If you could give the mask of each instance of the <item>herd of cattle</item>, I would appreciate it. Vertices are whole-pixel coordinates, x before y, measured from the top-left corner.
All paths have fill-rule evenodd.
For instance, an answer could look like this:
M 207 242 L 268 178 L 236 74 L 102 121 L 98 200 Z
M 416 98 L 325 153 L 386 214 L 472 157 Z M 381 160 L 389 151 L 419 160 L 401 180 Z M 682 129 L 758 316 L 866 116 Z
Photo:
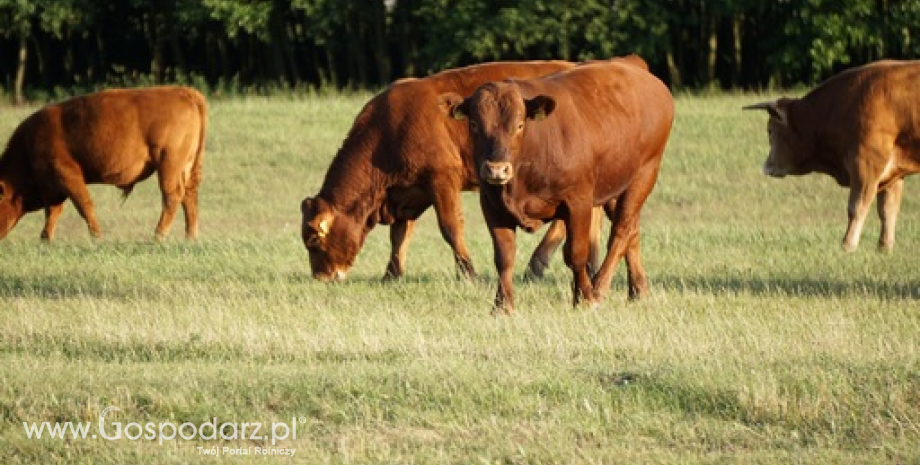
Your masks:
M 512 269 L 514 265 L 516 228 L 534 232 L 546 222 L 553 222 L 529 262 L 528 273 L 541 275 L 553 251 L 565 240 L 564 261 L 573 273 L 573 303 L 602 301 L 621 258 L 626 260 L 629 299 L 641 297 L 648 287 L 640 256 L 639 213 L 655 184 L 674 117 L 672 94 L 637 55 L 579 63 L 548 61 L 487 63 L 445 71 L 425 78 L 400 79 L 365 104 L 332 161 L 318 194 L 302 201 L 302 234 L 314 278 L 325 280 L 344 278 L 374 225 L 390 225 L 391 255 L 384 276 L 391 279 L 404 274 L 407 249 L 417 219 L 433 205 L 442 236 L 452 249 L 460 274 L 476 275 L 464 237 L 461 191 L 479 190 L 481 208 L 491 236 L 499 280 L 494 309 L 507 312 L 513 311 Z M 28 117 L 15 129 L 0 159 L 0 240 L 26 213 L 44 208 L 46 219 L 41 238 L 51 240 L 65 200 L 70 198 L 95 237 L 100 236 L 87 183 L 113 184 L 128 195 L 135 184 L 156 173 L 162 195 L 162 213 L 155 231 L 158 238 L 166 236 L 181 203 L 185 216 L 187 238 L 198 236 L 198 193 L 207 120 L 206 100 L 198 91 L 183 86 L 102 91 L 44 107 Z M 800 99 L 785 98 L 744 107 L 768 111 L 771 152 L 763 168 L 766 175 L 777 176 L 825 173 L 850 190 L 845 250 L 854 251 L 874 196 L 882 222 L 881 249 L 892 249 L 905 176 L 920 171 L 920 110 L 913 87 L 920 79 L 920 63 L 881 61 L 845 71 L 831 78 Z M 604 260 L 599 260 L 601 218 L 605 214 L 612 224 Z

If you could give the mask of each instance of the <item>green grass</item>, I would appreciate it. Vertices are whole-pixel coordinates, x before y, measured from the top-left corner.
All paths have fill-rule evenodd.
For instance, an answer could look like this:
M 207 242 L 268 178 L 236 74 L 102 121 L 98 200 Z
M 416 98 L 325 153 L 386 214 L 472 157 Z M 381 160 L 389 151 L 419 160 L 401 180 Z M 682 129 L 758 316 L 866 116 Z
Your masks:
M 845 255 L 839 247 L 846 223 L 846 192 L 824 176 L 772 180 L 759 173 L 767 148 L 765 115 L 739 110 L 763 96 L 678 97 L 677 118 L 656 189 L 643 212 L 643 256 L 652 288 L 650 298 L 627 306 L 622 265 L 609 299 L 598 309 L 570 308 L 570 275 L 557 255 L 545 282 L 517 284 L 515 316 L 496 318 L 488 314 L 495 286 L 490 243 L 474 194 L 464 195 L 468 239 L 482 280 L 459 281 L 431 213 L 422 218 L 410 250 L 408 276 L 399 283 L 381 284 L 389 247 L 385 227 L 372 232 L 347 282 L 330 285 L 312 281 L 299 235 L 299 200 L 318 191 L 324 172 L 366 96 L 213 100 L 202 193 L 201 240 L 184 242 L 181 218 L 165 244 L 151 241 L 160 206 L 154 182 L 141 183 L 124 205 L 114 187 L 92 187 L 105 239 L 94 243 L 71 205 L 66 208 L 54 245 L 40 244 L 41 213 L 27 215 L 0 247 L 0 463 L 213 463 L 196 448 L 270 446 L 270 440 L 180 440 L 28 439 L 22 422 L 91 422 L 94 434 L 102 408 L 117 406 L 106 422 L 263 422 L 298 422 L 297 439 L 281 440 L 275 447 L 297 448 L 293 461 L 304 463 L 532 464 L 569 463 L 919 463 L 920 452 L 920 277 L 914 256 L 920 245 L 920 186 L 909 178 L 894 254 L 877 254 L 878 219 L 869 220 L 859 252 Z M 5 138 L 31 109 L 0 108 L 0 137 Z M 519 272 L 540 236 L 520 234 Z M 233 461 L 284 460 L 278 457 L 220 458 Z

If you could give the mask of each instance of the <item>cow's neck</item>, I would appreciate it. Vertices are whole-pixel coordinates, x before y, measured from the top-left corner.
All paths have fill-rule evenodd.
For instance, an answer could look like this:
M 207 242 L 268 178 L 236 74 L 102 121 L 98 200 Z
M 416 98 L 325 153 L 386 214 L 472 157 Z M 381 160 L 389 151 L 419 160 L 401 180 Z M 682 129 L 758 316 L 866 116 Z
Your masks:
M 843 158 L 832 145 L 822 142 L 829 140 L 827 135 L 807 130 L 797 130 L 793 128 L 812 128 L 815 122 L 810 120 L 808 115 L 821 114 L 827 114 L 827 110 L 815 107 L 800 99 L 792 103 L 787 110 L 787 117 L 789 121 L 788 127 L 795 131 L 795 136 L 798 141 L 800 153 L 807 158 L 806 168 L 811 172 L 829 175 L 839 184 L 844 187 L 849 186 L 850 181 L 848 172 L 840 162 Z
M 380 207 L 386 195 L 386 191 L 389 186 L 386 182 L 388 178 L 370 164 L 367 156 L 362 163 L 359 157 L 343 155 L 342 151 L 334 160 L 328 171 L 323 185 L 318 196 L 328 202 L 340 212 L 351 217 L 357 222 L 364 224 L 370 215 Z
M 493 205 L 502 209 L 513 218 L 516 225 L 532 233 L 544 224 L 543 220 L 539 218 L 534 218 L 527 214 L 525 202 L 530 196 L 522 194 L 523 187 L 512 181 L 512 184 L 501 186 L 482 186 L 483 189 Z

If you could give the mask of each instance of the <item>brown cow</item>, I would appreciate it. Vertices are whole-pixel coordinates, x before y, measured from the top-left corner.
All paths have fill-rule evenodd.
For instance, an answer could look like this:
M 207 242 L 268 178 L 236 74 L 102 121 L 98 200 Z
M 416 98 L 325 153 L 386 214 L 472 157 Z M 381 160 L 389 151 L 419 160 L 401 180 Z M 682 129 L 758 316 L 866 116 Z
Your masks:
M 446 92 L 467 93 L 486 82 L 511 76 L 524 77 L 540 76 L 571 67 L 572 63 L 560 61 L 488 63 L 445 71 L 425 78 L 399 80 L 369 101 L 356 118 L 350 131 L 328 169 L 322 186 L 317 196 L 305 198 L 302 203 L 302 237 L 308 252 L 313 276 L 321 280 L 342 279 L 352 265 L 370 230 L 378 223 L 390 225 L 391 256 L 384 277 L 397 278 L 404 274 L 407 247 L 417 218 L 433 204 L 442 236 L 453 249 L 456 263 L 461 274 L 471 276 L 475 274 L 464 239 L 460 192 L 477 189 L 478 182 L 466 126 L 450 119 L 444 108 L 447 103 L 437 97 Z M 550 244 L 541 248 L 537 263 L 546 263 L 554 247 Z
M 816 172 L 831 175 L 839 185 L 850 188 L 848 208 L 848 226 L 842 245 L 845 251 L 856 251 L 864 223 L 874 196 L 878 198 L 878 213 L 881 219 L 880 250 L 891 251 L 895 241 L 895 226 L 901 203 L 904 176 L 920 172 L 920 99 L 915 88 L 920 80 L 920 62 L 881 61 L 845 71 L 829 79 L 800 99 L 785 98 L 749 106 L 744 109 L 765 109 L 770 115 L 768 126 L 771 150 L 763 168 L 765 174 L 775 177 L 806 174 Z
M 100 183 L 115 185 L 127 196 L 136 184 L 157 172 L 162 196 L 163 210 L 156 229 L 156 238 L 161 239 L 167 234 L 181 203 L 185 213 L 187 238 L 196 238 L 198 231 L 198 194 L 207 118 L 206 100 L 197 90 L 183 87 L 156 87 L 145 89 L 125 89 L 109 90 L 74 98 L 42 108 L 25 119 L 13 133 L 0 160 L 0 238 L 4 238 L 26 212 L 45 209 L 46 220 L 41 238 L 51 241 L 65 200 L 70 198 L 88 226 L 93 237 L 102 237 L 95 215 L 87 184 Z
M 458 104 L 452 109 L 455 116 L 467 119 L 473 141 L 475 158 L 483 184 L 480 189 L 481 206 L 492 237 L 499 280 L 495 309 L 513 311 L 512 273 L 515 251 L 515 231 L 517 226 L 532 231 L 548 220 L 562 219 L 569 237 L 564 248 L 565 261 L 574 274 L 574 304 L 582 300 L 597 303 L 605 296 L 619 259 L 626 256 L 630 299 L 640 297 L 646 290 L 647 284 L 639 253 L 639 213 L 657 178 L 663 151 L 667 142 L 674 115 L 673 99 L 667 87 L 649 72 L 641 58 L 633 57 L 586 64 L 541 78 L 525 80 L 512 79 L 483 85 L 465 100 L 458 101 L 458 96 L 444 97 Z M 612 223 L 607 255 L 598 273 L 591 279 L 586 268 L 589 253 L 588 238 L 592 220 L 592 206 L 603 205 Z

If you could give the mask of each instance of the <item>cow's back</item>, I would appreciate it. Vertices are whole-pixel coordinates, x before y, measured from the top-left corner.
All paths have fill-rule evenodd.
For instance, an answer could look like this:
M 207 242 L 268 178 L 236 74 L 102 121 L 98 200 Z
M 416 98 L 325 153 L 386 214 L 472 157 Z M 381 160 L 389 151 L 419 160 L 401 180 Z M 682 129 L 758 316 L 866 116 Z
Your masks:
M 565 157 L 566 163 L 552 162 L 553 175 L 562 186 L 584 175 L 584 166 L 591 166 L 597 179 L 621 179 L 626 183 L 623 173 L 632 172 L 647 161 L 647 157 L 659 156 L 669 134 L 674 115 L 673 99 L 668 89 L 658 78 L 629 60 L 612 60 L 580 66 L 539 79 L 518 81 L 524 98 L 532 98 L 540 94 L 552 96 L 557 102 L 554 113 L 543 122 L 536 122 L 528 125 L 528 131 L 542 131 L 550 133 L 527 138 L 527 142 L 554 148 L 550 150 Z M 525 151 L 529 153 L 542 153 L 543 148 L 534 146 Z M 581 134 L 577 138 L 570 134 Z
M 205 100 L 201 94 L 189 88 L 165 86 L 145 89 L 114 89 L 71 99 L 46 108 L 53 136 L 65 143 L 69 153 L 82 168 L 87 182 L 101 182 L 118 185 L 132 184 L 149 176 L 167 148 L 185 153 L 188 166 L 182 166 L 181 169 L 190 169 L 203 142 L 205 127 Z
M 913 109 L 920 106 L 920 95 L 915 90 L 916 83 L 920 83 L 920 62 L 912 61 L 896 61 L 886 60 L 846 70 L 824 81 L 794 104 L 794 117 L 798 117 L 799 122 L 827 123 L 833 125 L 872 122 L 870 116 L 881 116 L 876 112 L 888 112 L 901 118 L 910 117 L 914 114 Z
M 348 180 L 354 174 L 354 167 L 370 164 L 393 184 L 413 187 L 419 177 L 435 171 L 441 173 L 454 172 L 463 178 L 464 188 L 473 188 L 477 182 L 475 171 L 472 165 L 469 138 L 465 125 L 449 119 L 445 110 L 439 106 L 438 97 L 448 91 L 466 95 L 485 82 L 513 77 L 528 78 L 541 76 L 572 67 L 574 63 L 562 61 L 530 61 L 526 62 L 502 62 L 486 63 L 448 70 L 423 78 L 406 78 L 398 80 L 368 101 L 359 113 L 326 175 L 323 190 L 333 190 L 340 186 L 350 184 Z

